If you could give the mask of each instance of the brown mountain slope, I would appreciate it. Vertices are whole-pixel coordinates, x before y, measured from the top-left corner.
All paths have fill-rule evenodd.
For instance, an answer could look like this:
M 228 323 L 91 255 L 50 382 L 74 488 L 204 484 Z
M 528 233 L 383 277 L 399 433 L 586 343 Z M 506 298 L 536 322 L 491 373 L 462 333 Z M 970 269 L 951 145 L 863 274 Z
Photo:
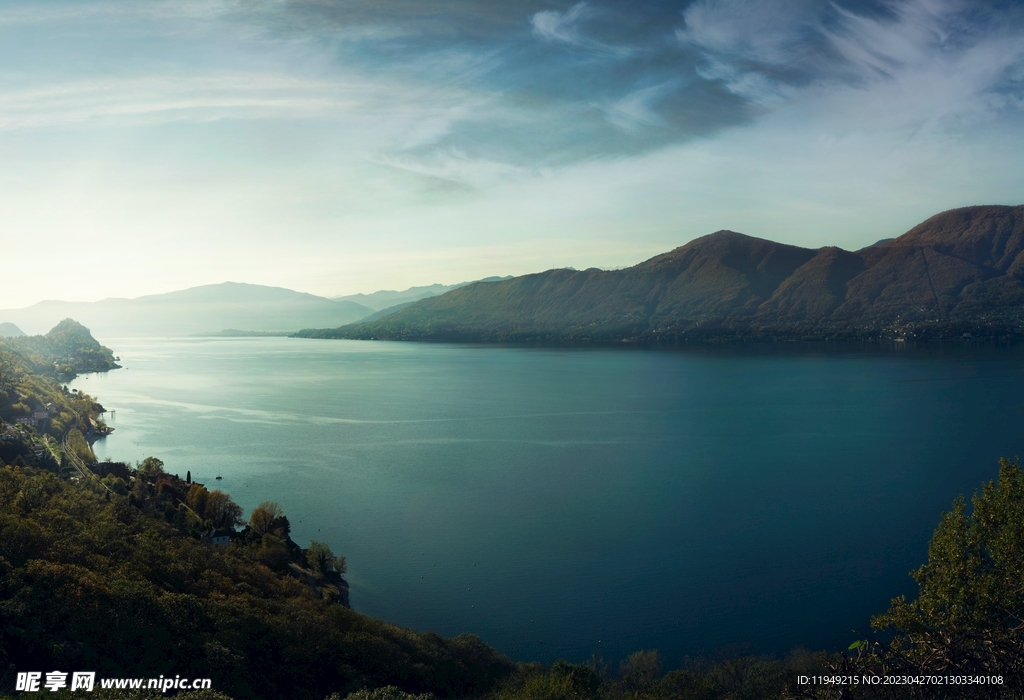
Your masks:
M 955 320 L 969 322 L 993 315 L 1019 314 L 1024 295 L 1021 278 L 1024 273 L 1024 207 L 979 206 L 948 211 L 932 217 L 891 242 L 859 251 L 869 269 L 849 282 L 845 301 L 834 314 L 839 318 L 884 321 Z
M 986 335 L 1024 335 L 1024 207 L 986 206 L 953 210 L 934 216 L 898 238 L 851 253 L 831 246 L 814 251 L 722 230 L 625 270 L 556 270 L 495 282 L 473 284 L 414 304 L 375 321 L 300 334 L 312 337 L 495 341 L 525 340 L 676 342 L 699 338 L 732 337 L 783 337 L 856 338 L 914 334 L 930 337 L 960 337 L 964 332 Z
M 816 255 L 798 269 L 783 282 L 769 300 L 759 307 L 759 314 L 768 317 L 820 319 L 828 316 L 845 301 L 849 281 L 866 270 L 865 260 L 859 255 L 834 247 L 827 247 L 819 250 Z

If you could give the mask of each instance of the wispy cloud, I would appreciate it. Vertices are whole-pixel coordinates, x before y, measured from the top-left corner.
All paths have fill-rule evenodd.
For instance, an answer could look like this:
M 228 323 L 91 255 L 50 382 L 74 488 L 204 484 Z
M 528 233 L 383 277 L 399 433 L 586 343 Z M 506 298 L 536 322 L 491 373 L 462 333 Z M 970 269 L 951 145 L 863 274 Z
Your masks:
M 235 278 L 304 287 L 314 278 L 323 293 L 456 280 L 565 265 L 620 266 L 722 227 L 809 245 L 861 245 L 901 231 L 936 210 L 981 201 L 1019 202 L 1024 174 L 1024 7 L 1002 0 L 700 0 L 627 3 L 620 0 L 387 0 L 3 0 L 0 13 L 0 211 L 13 250 L 0 261 L 12 292 L 37 289 L 31 271 L 54 263 L 35 242 L 43 238 L 77 254 L 59 267 L 70 294 L 108 279 L 103 295 L 126 295 Z M 81 239 L 108 240 L 107 246 L 82 252 Z
M 678 88 L 682 82 L 678 77 L 658 84 L 637 89 L 619 99 L 601 106 L 607 118 L 610 122 L 624 131 L 631 132 L 646 126 L 665 126 L 666 120 L 656 110 L 657 105 L 668 95 Z
M 531 18 L 531 24 L 535 35 L 546 41 L 565 44 L 592 52 L 617 57 L 626 57 L 634 54 L 635 50 L 629 47 L 617 46 L 602 42 L 583 33 L 581 25 L 589 19 L 595 18 L 599 13 L 585 1 L 580 1 L 564 12 L 553 10 L 546 10 L 535 13 Z
M 579 2 L 564 12 L 549 10 L 538 12 L 531 18 L 532 27 L 537 36 L 550 41 L 561 42 L 580 46 L 584 41 L 579 28 L 580 21 L 590 12 L 587 2 Z
M 754 62 L 779 66 L 790 64 L 806 50 L 798 48 L 817 32 L 822 3 L 805 0 L 697 0 L 683 12 L 685 26 L 677 30 L 676 36 L 680 41 L 691 44 L 712 52 Z
M 889 87 L 898 86 L 905 96 L 919 100 L 919 108 L 937 116 L 976 113 L 979 108 L 1004 108 L 1013 104 L 1021 83 L 1010 76 L 1020 75 L 1024 47 L 1020 15 L 1011 9 L 994 9 L 957 0 L 889 0 L 880 10 L 852 9 L 839 4 L 780 0 L 699 0 L 683 12 L 684 26 L 675 33 L 681 43 L 700 49 L 705 61 L 697 69 L 698 74 L 752 103 L 768 105 L 807 95 L 823 95 L 845 86 L 860 91 L 863 100 L 871 102 L 873 92 L 885 98 L 890 115 L 904 108 L 915 113 L 920 110 Z
M 100 19 L 105 20 L 117 19 L 128 20 L 175 20 L 190 19 L 209 20 L 237 10 L 239 6 L 239 0 L 157 0 L 129 3 L 112 1 L 100 2 L 65 2 L 48 0 L 44 3 L 34 3 L 29 6 L 14 6 L 0 8 L 0 27 L 34 25 L 62 22 Z
M 965 9 L 963 3 L 947 0 L 913 0 L 892 6 L 893 18 L 881 18 L 864 16 L 835 5 L 836 20 L 833 28 L 822 26 L 821 31 L 838 54 L 841 67 L 862 78 L 892 77 L 902 69 L 921 65 L 957 50 L 957 17 Z
M 498 185 L 521 181 L 536 173 L 533 170 L 503 162 L 482 158 L 474 158 L 463 152 L 456 150 L 436 151 L 423 158 L 414 158 L 391 155 L 379 155 L 371 161 L 380 165 L 398 169 L 426 179 L 427 183 L 433 183 L 433 188 L 449 186 L 459 189 L 476 190 L 493 187 Z
M 0 129 L 40 128 L 89 122 L 116 120 L 175 121 L 186 119 L 203 121 L 227 117 L 256 118 L 285 114 L 295 117 L 307 117 L 343 108 L 357 108 L 373 87 L 351 85 L 344 89 L 335 83 L 299 79 L 288 75 L 246 74 L 233 73 L 217 75 L 146 76 L 120 79 L 87 79 L 39 88 L 0 90 Z

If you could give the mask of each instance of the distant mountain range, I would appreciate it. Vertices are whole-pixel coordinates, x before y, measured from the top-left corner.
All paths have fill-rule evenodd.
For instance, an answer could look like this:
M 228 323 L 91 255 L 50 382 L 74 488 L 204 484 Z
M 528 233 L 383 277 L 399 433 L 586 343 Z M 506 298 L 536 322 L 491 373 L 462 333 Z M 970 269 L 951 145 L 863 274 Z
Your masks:
M 95 302 L 43 301 L 27 308 L 0 310 L 0 337 L 24 335 L 19 325 L 39 334 L 66 318 L 74 318 L 100 337 L 205 335 L 210 336 L 238 336 L 285 335 L 307 327 L 333 327 L 369 317 L 378 318 L 393 310 L 384 307 L 399 306 L 470 283 L 416 287 L 402 291 L 382 291 L 332 299 L 276 287 L 228 282 L 132 299 L 113 298 Z M 365 305 L 355 299 L 365 299 Z
M 884 240 L 854 253 L 830 246 L 815 250 L 768 241 L 729 231 L 719 231 L 627 269 L 610 271 L 557 269 L 500 281 L 475 283 L 418 301 L 385 316 L 332 329 L 302 331 L 302 337 L 370 339 L 518 342 L 528 341 L 677 343 L 701 339 L 756 338 L 939 338 L 1024 335 L 1024 206 L 975 206 L 940 213 L 895 239 Z
M 140 336 L 176 336 L 234 328 L 264 331 L 294 331 L 301 327 L 346 324 L 373 313 L 373 309 L 348 301 L 338 301 L 281 288 L 228 282 L 197 287 L 165 294 L 145 296 L 133 299 L 113 298 L 95 302 L 44 301 L 23 309 L 0 310 L 0 321 L 11 322 L 36 333 L 66 318 L 73 318 L 89 328 L 97 337 Z
M 440 295 L 452 290 L 475 283 L 472 281 L 449 285 L 436 284 L 427 286 L 412 287 L 403 291 L 383 290 L 368 294 L 356 294 L 331 298 L 338 301 L 350 301 L 370 308 L 377 312 L 389 312 L 408 305 L 421 299 Z M 489 277 L 476 281 L 490 282 L 511 279 L 511 275 L 504 277 Z M 383 313 L 379 316 L 387 315 Z

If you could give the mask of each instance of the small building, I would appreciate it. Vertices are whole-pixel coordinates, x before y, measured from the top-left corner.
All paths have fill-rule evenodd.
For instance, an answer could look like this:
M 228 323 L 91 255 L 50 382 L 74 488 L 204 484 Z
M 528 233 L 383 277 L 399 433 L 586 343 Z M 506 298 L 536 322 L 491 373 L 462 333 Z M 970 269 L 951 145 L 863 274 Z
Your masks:
M 34 417 L 30 416 L 19 416 L 14 418 L 14 424 L 28 425 L 34 427 L 37 425 L 37 421 Z
M 213 530 L 203 535 L 202 541 L 218 546 L 225 546 L 230 544 L 232 534 L 235 534 L 230 530 Z

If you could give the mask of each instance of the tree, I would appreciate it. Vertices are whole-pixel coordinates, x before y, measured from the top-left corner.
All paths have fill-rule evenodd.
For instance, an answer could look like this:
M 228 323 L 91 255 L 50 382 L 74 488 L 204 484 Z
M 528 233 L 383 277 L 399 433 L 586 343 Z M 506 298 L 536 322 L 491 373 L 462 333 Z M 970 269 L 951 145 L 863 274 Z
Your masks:
M 968 514 L 963 496 L 955 500 L 952 511 L 944 514 L 929 545 L 928 562 L 912 573 L 919 586 L 919 596 L 911 602 L 902 597 L 893 600 L 889 611 L 872 619 L 874 629 L 896 631 L 893 643 L 877 652 L 886 668 L 904 669 L 919 674 L 1001 675 L 1004 689 L 1024 688 L 1024 507 L 1024 475 L 1018 462 L 1001 459 L 998 482 L 989 482 L 972 499 L 973 510 Z
M 562 660 L 554 661 L 547 673 L 542 673 L 528 667 L 524 669 L 526 676 L 512 679 L 505 689 L 496 695 L 496 700 L 595 700 L 600 697 L 598 691 L 602 683 L 600 675 L 591 667 L 584 665 L 575 665 Z
M 307 560 L 310 566 L 317 572 L 325 576 L 332 574 L 336 574 L 340 575 L 345 573 L 347 569 L 346 561 L 344 556 L 335 556 L 327 544 L 313 540 L 306 553 Z
M 164 473 L 163 467 L 164 463 L 159 459 L 151 456 L 146 458 L 141 464 L 138 469 L 138 476 L 148 481 L 154 481 L 156 477 Z
M 661 672 L 661 660 L 657 650 L 646 650 L 632 653 L 629 657 L 620 664 L 620 674 L 624 688 L 633 693 L 645 692 L 652 687 L 659 677 Z
M 256 533 L 261 535 L 270 531 L 274 521 L 284 516 L 284 513 L 280 506 L 274 502 L 266 501 L 261 503 L 252 511 L 249 521 L 250 528 Z
M 240 506 L 233 502 L 229 495 L 219 490 L 207 493 L 203 517 L 211 521 L 214 528 L 232 528 L 242 523 L 241 517 L 243 512 Z
M 199 484 L 192 484 L 186 496 L 185 502 L 191 509 L 197 513 L 199 517 L 204 518 L 206 503 L 209 493 L 207 489 Z

